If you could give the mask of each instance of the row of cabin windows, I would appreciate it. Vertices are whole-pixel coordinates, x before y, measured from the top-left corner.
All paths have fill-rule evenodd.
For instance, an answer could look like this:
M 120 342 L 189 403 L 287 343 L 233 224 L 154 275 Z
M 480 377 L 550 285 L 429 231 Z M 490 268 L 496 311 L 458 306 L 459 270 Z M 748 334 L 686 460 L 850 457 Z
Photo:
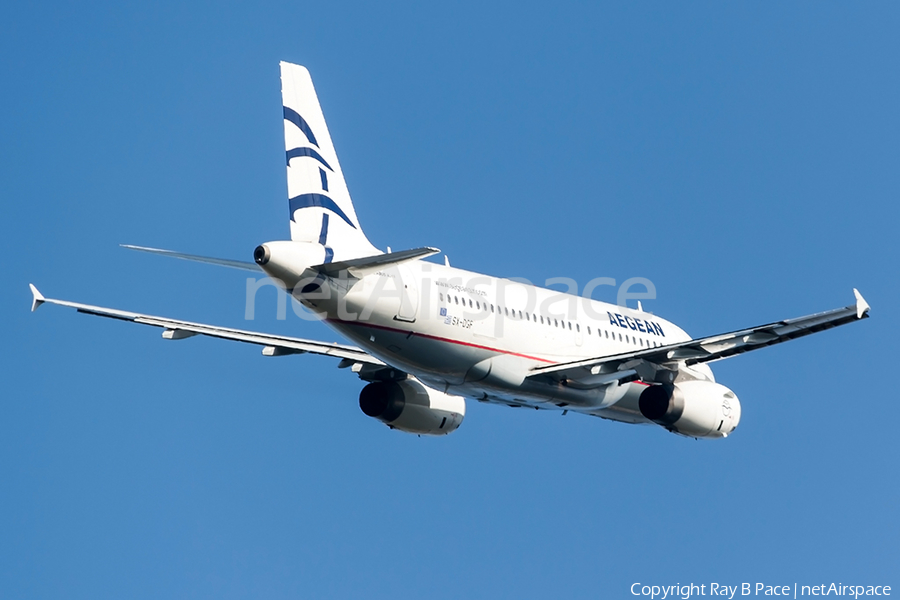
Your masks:
M 546 317 L 514 309 L 510 310 L 506 307 L 496 307 L 491 303 L 476 301 L 447 294 L 446 302 L 480 310 L 489 311 L 493 314 L 500 314 L 532 322 L 564 329 L 573 330 L 573 323 L 555 318 Z M 613 332 L 596 328 L 598 337 L 615 341 L 618 336 L 618 341 L 645 347 L 657 347 L 661 345 L 654 340 L 645 340 L 637 336 Z M 579 323 L 575 323 L 574 331 L 580 333 L 581 329 Z M 592 335 L 591 327 L 587 325 L 586 329 L 587 335 Z M 445 301 L 444 293 L 439 293 L 441 303 Z

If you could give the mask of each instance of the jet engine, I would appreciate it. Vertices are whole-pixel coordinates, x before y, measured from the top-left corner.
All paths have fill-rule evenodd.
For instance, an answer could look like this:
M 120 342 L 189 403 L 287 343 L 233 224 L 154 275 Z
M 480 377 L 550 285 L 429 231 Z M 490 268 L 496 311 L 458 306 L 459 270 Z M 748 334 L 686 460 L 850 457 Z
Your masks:
M 723 385 L 708 381 L 693 380 L 676 383 L 650 386 L 642 392 L 639 398 L 639 408 L 644 417 L 676 433 L 697 438 L 726 438 L 737 426 L 740 420 L 741 408 L 739 401 L 735 394 Z
M 465 414 L 465 401 L 462 397 L 450 395 L 430 388 L 413 379 L 408 379 L 401 381 L 379 381 L 370 383 L 361 390 L 359 401 L 360 407 L 366 415 L 380 420 L 392 428 L 411 433 L 423 435 L 445 435 L 457 429 L 462 422 Z

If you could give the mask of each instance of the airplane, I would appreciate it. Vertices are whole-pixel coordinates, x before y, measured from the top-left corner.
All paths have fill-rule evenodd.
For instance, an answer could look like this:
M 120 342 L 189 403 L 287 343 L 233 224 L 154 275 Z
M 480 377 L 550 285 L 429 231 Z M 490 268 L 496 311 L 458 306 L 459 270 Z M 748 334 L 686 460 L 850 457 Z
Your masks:
M 451 267 L 446 257 L 443 264 L 423 260 L 441 252 L 432 247 L 383 252 L 370 243 L 359 222 L 309 73 L 303 66 L 281 62 L 290 239 L 263 243 L 253 250 L 253 262 L 222 259 L 136 246 L 125 247 L 160 255 L 264 273 L 300 303 L 355 345 L 338 344 L 190 322 L 44 297 L 32 283 L 32 312 L 45 303 L 75 308 L 79 312 L 162 328 L 163 339 L 178 340 L 201 335 L 259 345 L 266 357 L 309 353 L 334 357 L 366 383 L 359 395 L 360 410 L 394 429 L 420 435 L 444 436 L 458 429 L 465 417 L 466 399 L 514 407 L 569 411 L 632 424 L 658 425 L 675 434 L 698 439 L 720 439 L 733 433 L 741 419 L 741 404 L 733 391 L 716 381 L 709 363 L 869 317 L 869 305 L 855 288 L 855 304 L 819 313 L 695 339 L 675 324 L 638 308 L 634 309 Z

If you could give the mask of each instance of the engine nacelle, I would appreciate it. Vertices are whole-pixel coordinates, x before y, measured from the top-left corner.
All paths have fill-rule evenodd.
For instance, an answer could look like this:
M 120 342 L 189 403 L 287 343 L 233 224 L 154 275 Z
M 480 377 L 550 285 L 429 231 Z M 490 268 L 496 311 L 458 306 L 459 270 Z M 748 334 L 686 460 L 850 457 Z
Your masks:
M 740 420 L 741 410 L 739 400 L 733 392 L 724 386 L 715 382 L 697 380 L 681 382 L 671 385 L 652 385 L 642 392 L 639 399 L 639 408 L 644 417 L 667 428 L 671 431 L 695 438 L 718 438 L 727 437 L 737 426 Z
M 373 382 L 364 387 L 360 394 L 359 402 L 361 410 L 368 416 L 379 419 L 390 427 L 403 431 L 423 435 L 445 435 L 457 429 L 462 422 L 465 414 L 465 400 L 461 397 L 451 395 L 429 388 L 413 378 L 401 381 Z

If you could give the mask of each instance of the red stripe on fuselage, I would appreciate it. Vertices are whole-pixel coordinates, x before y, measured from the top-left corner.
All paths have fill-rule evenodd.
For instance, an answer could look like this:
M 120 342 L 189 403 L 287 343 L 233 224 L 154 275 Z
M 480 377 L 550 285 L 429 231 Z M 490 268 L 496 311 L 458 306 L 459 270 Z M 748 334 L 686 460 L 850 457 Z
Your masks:
M 358 321 L 344 321 L 337 319 L 325 319 L 326 321 L 371 328 L 376 329 L 409 335 L 414 335 L 432 340 L 487 350 L 552 364 L 559 364 L 549 360 L 490 347 L 431 335 L 384 326 L 367 323 L 362 323 Z M 651 384 L 640 381 L 631 381 L 633 383 L 649 387 Z
M 326 321 L 371 328 L 409 335 L 413 335 L 432 340 L 476 348 L 515 356 L 551 364 L 558 364 L 551 360 L 513 352 L 500 349 L 442 337 L 384 326 L 356 321 L 345 321 L 337 319 L 326 319 Z

